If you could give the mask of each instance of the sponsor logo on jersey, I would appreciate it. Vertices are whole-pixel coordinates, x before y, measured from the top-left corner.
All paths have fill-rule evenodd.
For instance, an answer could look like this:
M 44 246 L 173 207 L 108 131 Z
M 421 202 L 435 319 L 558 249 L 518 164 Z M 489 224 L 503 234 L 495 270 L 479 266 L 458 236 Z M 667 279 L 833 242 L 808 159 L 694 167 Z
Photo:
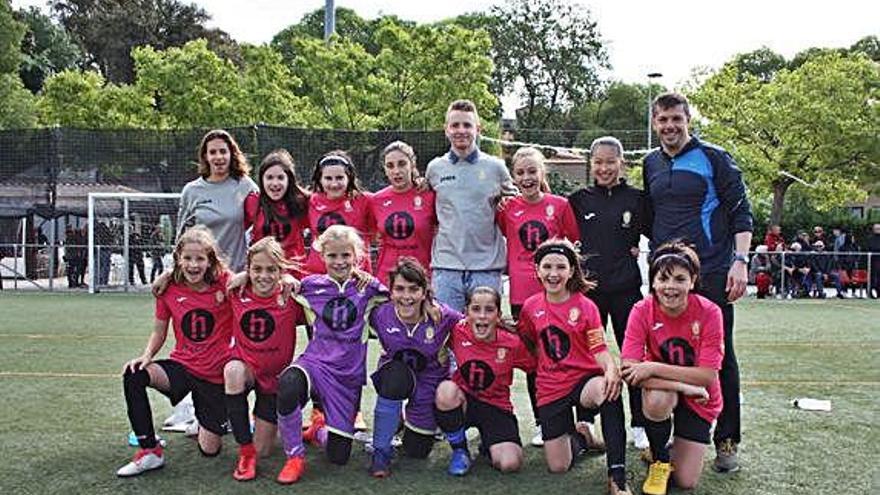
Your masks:
M 461 342 L 462 347 L 468 347 L 473 345 L 472 342 L 465 340 Z
M 401 329 L 396 327 L 391 327 L 386 329 L 386 333 L 391 334 L 400 333 L 401 331 Z
M 177 297 L 176 300 L 177 303 L 181 303 L 185 301 L 188 298 L 185 296 L 181 296 L 183 297 Z
M 588 221 L 595 217 L 597 215 L 593 212 L 589 212 L 591 213 L 585 214 L 583 218 Z
M 519 217 L 523 215 L 524 214 L 524 210 L 517 210 L 519 211 L 515 211 L 513 214 L 514 217 Z
M 622 227 L 625 228 L 630 228 L 631 224 L 632 217 L 632 213 L 628 210 L 623 212 L 622 217 Z
M 384 200 L 382 204 L 383 207 L 387 207 L 391 205 L 393 203 L 392 200 Z
M 657 331 L 658 330 L 664 326 L 662 322 L 655 322 L 652 328 L 653 331 Z

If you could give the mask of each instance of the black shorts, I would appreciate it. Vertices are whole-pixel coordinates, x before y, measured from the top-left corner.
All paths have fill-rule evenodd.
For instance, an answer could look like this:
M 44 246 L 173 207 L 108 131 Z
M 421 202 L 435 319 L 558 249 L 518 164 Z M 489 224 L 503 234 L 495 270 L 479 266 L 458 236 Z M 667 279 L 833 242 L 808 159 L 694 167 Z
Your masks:
M 703 418 L 698 415 L 680 399 L 679 402 L 673 411 L 673 436 L 678 437 L 695 442 L 708 445 L 711 439 L 710 432 L 711 428 L 711 424 Z
M 572 408 L 576 406 L 580 407 L 580 396 L 583 389 L 587 382 L 594 378 L 603 375 L 587 375 L 576 384 L 567 395 L 548 404 L 538 407 L 537 413 L 541 425 L 542 437 L 545 441 L 552 440 L 566 434 L 574 433 L 575 425 L 575 420 Z
M 486 447 L 505 442 L 512 442 L 521 446 L 518 423 L 514 414 L 498 407 L 479 400 L 466 393 L 467 403 L 465 417 L 465 427 L 475 427 L 479 430 L 482 442 Z
M 225 405 L 225 393 L 223 385 L 209 382 L 193 376 L 180 362 L 169 359 L 155 361 L 165 372 L 169 380 L 170 390 L 166 392 L 160 391 L 170 399 L 173 406 L 179 403 L 188 393 L 192 392 L 193 403 L 196 417 L 200 426 L 217 435 L 224 435 L 227 431 L 226 425 L 227 421 L 227 415 Z
M 253 409 L 253 415 L 257 418 L 273 424 L 277 424 L 276 400 L 278 396 L 275 394 L 265 393 L 259 390 L 255 385 L 254 389 L 255 397 L 255 403 Z

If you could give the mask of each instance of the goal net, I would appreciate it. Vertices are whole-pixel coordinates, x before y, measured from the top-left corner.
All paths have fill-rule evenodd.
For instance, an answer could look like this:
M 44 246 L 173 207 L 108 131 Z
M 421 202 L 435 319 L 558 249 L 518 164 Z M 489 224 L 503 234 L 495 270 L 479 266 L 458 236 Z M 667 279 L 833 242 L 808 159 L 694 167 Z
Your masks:
M 171 253 L 176 231 L 176 217 L 178 210 L 180 193 L 88 193 L 88 241 L 87 252 L 89 293 L 101 290 L 130 290 L 148 285 L 154 277 L 170 266 Z

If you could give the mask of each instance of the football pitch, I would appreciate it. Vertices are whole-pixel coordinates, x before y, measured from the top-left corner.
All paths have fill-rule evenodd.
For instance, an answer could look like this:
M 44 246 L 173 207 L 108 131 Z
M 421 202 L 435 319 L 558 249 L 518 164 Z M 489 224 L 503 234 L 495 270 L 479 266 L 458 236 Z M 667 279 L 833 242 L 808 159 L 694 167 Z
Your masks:
M 165 468 L 133 479 L 118 479 L 113 473 L 135 453 L 125 439 L 129 430 L 119 374 L 123 363 L 141 353 L 152 325 L 153 301 L 145 294 L 49 294 L 0 292 L 0 405 L 0 494 L 88 493 L 231 493 L 439 494 L 443 493 L 516 494 L 606 494 L 604 456 L 587 456 L 565 475 L 548 475 L 541 449 L 525 445 L 526 462 L 522 472 L 505 476 L 494 471 L 485 460 L 478 460 L 469 475 L 459 480 L 445 474 L 450 448 L 438 442 L 428 461 L 397 458 L 391 479 L 375 480 L 366 475 L 368 456 L 356 442 L 349 465 L 341 467 L 330 465 L 319 451 L 309 449 L 307 474 L 294 486 L 279 486 L 274 481 L 284 456 L 277 446 L 271 458 L 260 461 L 258 480 L 239 484 L 230 477 L 238 448 L 230 434 L 225 437 L 222 453 L 216 458 L 201 458 L 194 442 L 178 433 L 161 433 L 168 442 Z M 880 433 L 875 425 L 880 413 L 880 303 L 860 300 L 760 301 L 750 299 L 737 303 L 736 350 L 740 364 L 743 395 L 743 442 L 740 448 L 741 472 L 719 476 L 708 467 L 714 452 L 710 452 L 697 494 L 849 494 L 877 492 L 880 487 Z M 533 434 L 523 374 L 517 373 L 513 394 L 524 444 Z M 796 397 L 830 398 L 833 409 L 829 413 L 795 410 L 789 402 Z M 627 459 L 634 493 L 639 493 L 646 470 L 630 444 Z M 171 407 L 161 395 L 150 392 L 157 425 L 169 414 Z M 364 390 L 363 410 L 370 424 L 374 395 L 371 386 Z M 368 369 L 373 370 L 378 353 L 372 342 Z M 160 355 L 165 356 L 172 345 L 172 336 Z M 300 331 L 299 348 L 303 347 L 305 336 Z

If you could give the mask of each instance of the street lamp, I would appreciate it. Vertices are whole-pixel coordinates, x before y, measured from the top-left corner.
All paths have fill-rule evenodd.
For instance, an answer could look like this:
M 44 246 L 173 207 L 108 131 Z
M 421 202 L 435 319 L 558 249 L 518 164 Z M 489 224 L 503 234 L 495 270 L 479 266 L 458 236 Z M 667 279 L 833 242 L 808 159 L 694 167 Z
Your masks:
M 657 72 L 647 73 L 648 80 L 647 95 L 648 95 L 647 102 L 648 106 L 647 117 L 647 149 L 650 150 L 652 146 L 651 144 L 652 138 L 652 100 L 651 89 L 652 79 L 663 77 L 662 73 Z

